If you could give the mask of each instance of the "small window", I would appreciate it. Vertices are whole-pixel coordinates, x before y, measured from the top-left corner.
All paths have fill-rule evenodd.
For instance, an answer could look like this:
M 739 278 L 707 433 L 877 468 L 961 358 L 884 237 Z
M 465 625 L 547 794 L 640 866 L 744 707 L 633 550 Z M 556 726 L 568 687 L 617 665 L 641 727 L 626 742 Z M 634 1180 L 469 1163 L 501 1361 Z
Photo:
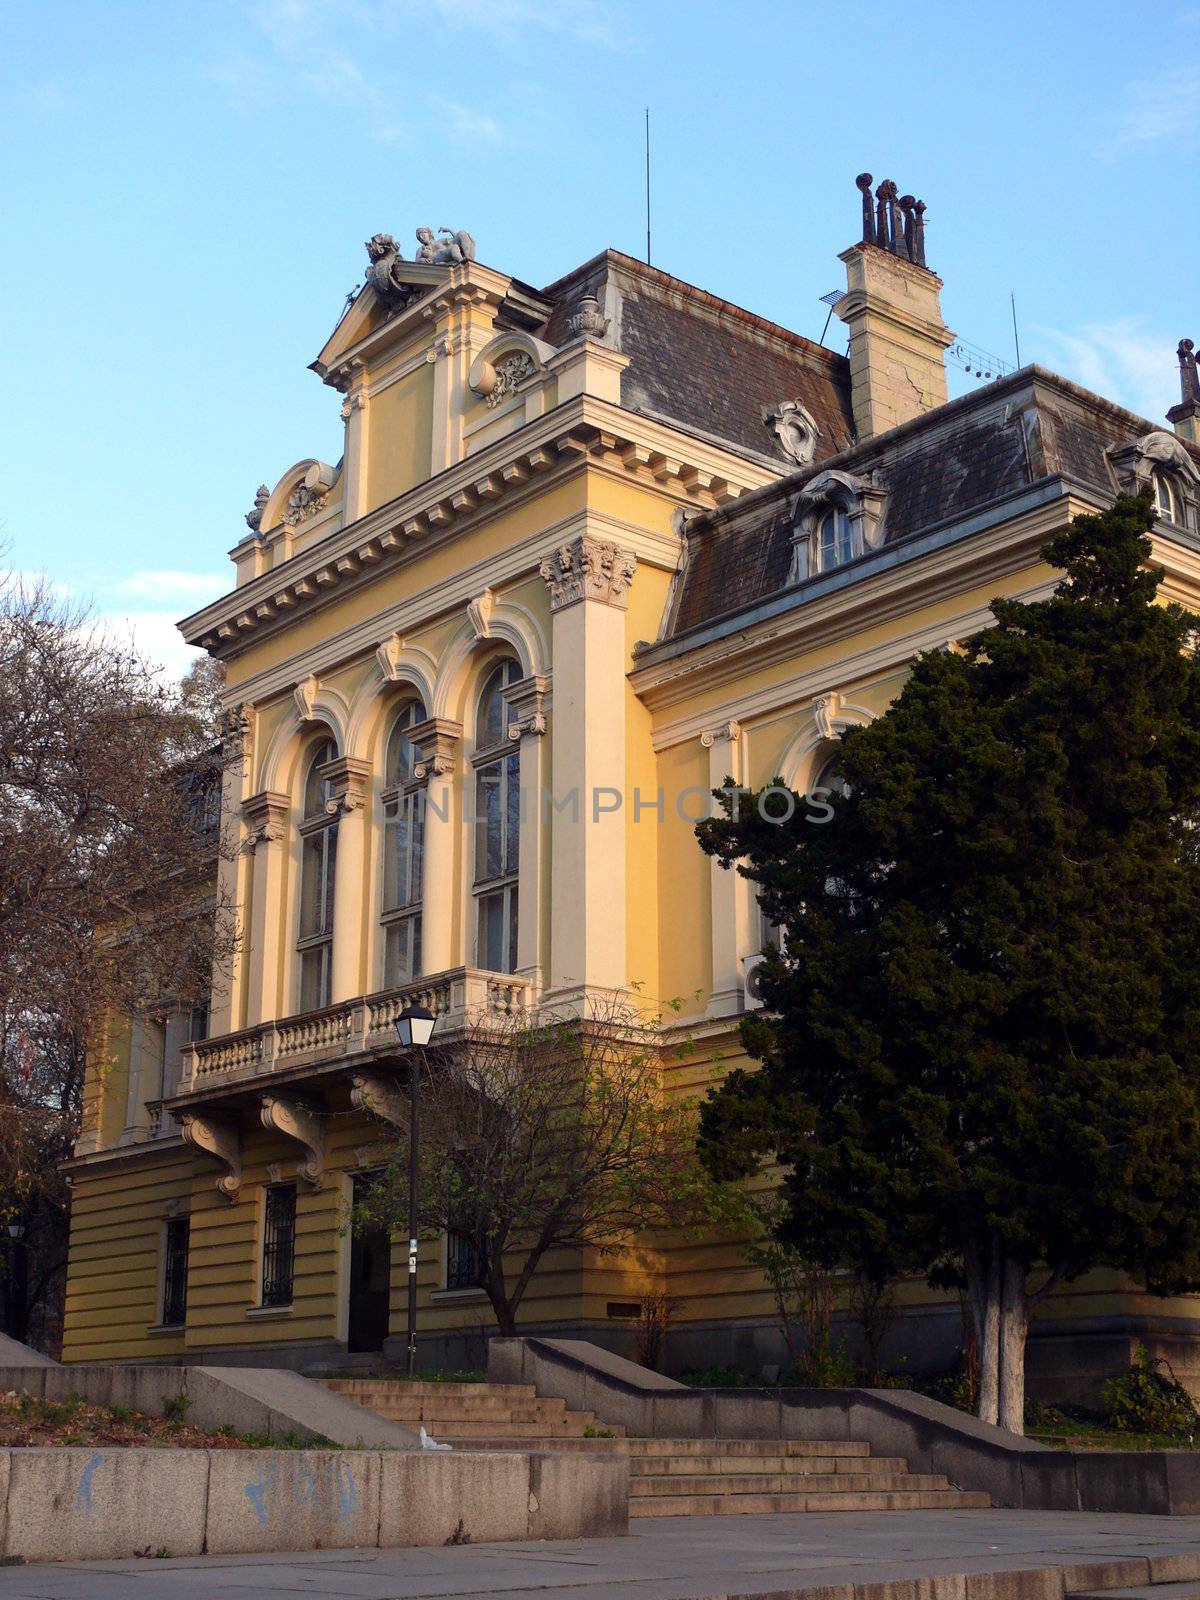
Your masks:
M 189 1218 L 171 1218 L 165 1224 L 161 1325 L 165 1327 L 184 1327 L 186 1320 L 188 1251 L 190 1230 Z
M 823 516 L 818 527 L 818 567 L 820 571 L 827 571 L 851 561 L 855 554 L 852 522 L 847 512 L 842 506 L 833 506 Z
M 1153 475 L 1157 515 L 1164 520 L 1173 522 L 1177 520 L 1175 492 L 1169 476 L 1161 471 L 1155 471 Z
M 188 1021 L 188 1042 L 195 1042 L 207 1040 L 209 1032 L 209 1023 L 210 1011 L 209 1002 L 205 1000 L 191 1008 Z
M 457 1231 L 451 1230 L 447 1232 L 446 1249 L 446 1289 L 459 1290 L 477 1287 L 481 1279 L 481 1268 L 479 1256 L 469 1238 Z
M 297 1192 L 295 1184 L 278 1184 L 267 1188 L 265 1197 L 261 1303 L 263 1307 L 291 1306 L 293 1295 L 296 1207 Z

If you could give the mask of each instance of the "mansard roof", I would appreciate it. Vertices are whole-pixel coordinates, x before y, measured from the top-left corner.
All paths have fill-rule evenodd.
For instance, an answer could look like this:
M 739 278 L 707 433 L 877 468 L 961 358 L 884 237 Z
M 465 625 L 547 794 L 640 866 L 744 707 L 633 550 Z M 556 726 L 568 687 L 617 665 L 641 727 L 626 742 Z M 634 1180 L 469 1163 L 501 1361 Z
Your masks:
M 555 346 L 572 337 L 567 322 L 583 294 L 594 293 L 611 322 L 610 339 L 631 360 L 622 380 L 622 407 L 680 425 L 688 431 L 774 464 L 791 464 L 776 434 L 764 424 L 763 412 L 785 400 L 800 400 L 821 430 L 815 458 L 819 462 L 845 449 L 854 436 L 850 399 L 849 364 L 846 357 L 639 260 L 609 248 L 540 292 L 556 306 L 540 335 Z
M 1039 366 L 1030 366 L 874 438 L 796 472 L 722 510 L 698 515 L 689 523 L 685 564 L 665 640 L 643 651 L 644 661 L 685 643 L 687 635 L 727 622 L 734 628 L 747 610 L 778 599 L 788 586 L 798 493 L 818 474 L 831 468 L 876 483 L 887 492 L 881 547 L 900 556 L 904 546 L 922 536 L 950 531 L 1009 504 L 1014 513 L 1023 494 L 1056 481 L 1104 504 L 1121 488 L 1112 454 L 1151 434 L 1162 435 L 1162 428 Z M 807 583 L 851 582 L 857 568 L 879 562 L 880 549 Z M 1200 466 L 1200 448 L 1179 438 L 1178 446 Z

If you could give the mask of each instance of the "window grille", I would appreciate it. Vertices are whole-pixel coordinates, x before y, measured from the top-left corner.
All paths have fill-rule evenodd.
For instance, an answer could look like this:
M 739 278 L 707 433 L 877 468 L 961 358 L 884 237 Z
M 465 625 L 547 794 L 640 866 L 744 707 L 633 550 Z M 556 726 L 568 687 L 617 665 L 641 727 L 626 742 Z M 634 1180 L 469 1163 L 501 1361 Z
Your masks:
M 272 1185 L 266 1189 L 261 1304 L 265 1307 L 291 1305 L 293 1296 L 295 1244 L 296 1188 L 295 1184 Z
M 461 1233 L 450 1229 L 447 1234 L 446 1269 L 446 1289 L 455 1290 L 476 1287 L 480 1284 L 481 1266 L 478 1254 L 470 1240 Z
M 189 1218 L 170 1218 L 165 1226 L 164 1253 L 163 1293 L 161 1313 L 161 1325 L 171 1327 L 182 1327 L 186 1320 L 188 1251 L 190 1230 Z

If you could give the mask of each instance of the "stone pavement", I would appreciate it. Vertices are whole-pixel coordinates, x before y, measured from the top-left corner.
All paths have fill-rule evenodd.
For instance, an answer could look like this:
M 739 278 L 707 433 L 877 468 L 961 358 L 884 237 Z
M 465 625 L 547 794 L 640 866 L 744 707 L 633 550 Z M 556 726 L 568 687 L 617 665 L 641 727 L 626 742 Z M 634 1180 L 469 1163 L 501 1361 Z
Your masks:
M 627 1538 L 406 1550 L 370 1550 L 49 1565 L 0 1569 L 0 1600 L 240 1600 L 308 1596 L 321 1600 L 470 1600 L 484 1596 L 520 1600 L 699 1600 L 703 1597 L 761 1594 L 837 1584 L 883 1582 L 950 1573 L 1009 1572 L 1147 1556 L 1200 1555 L 1200 1518 L 986 1510 L 978 1511 L 653 1519 L 634 1524 Z

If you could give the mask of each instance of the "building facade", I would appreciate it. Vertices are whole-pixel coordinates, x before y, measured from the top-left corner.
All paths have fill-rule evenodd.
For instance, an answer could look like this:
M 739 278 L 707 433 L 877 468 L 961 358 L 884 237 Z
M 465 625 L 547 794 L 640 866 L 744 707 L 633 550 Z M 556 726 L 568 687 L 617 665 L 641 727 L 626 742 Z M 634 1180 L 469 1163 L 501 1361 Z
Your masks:
M 215 982 L 209 1013 L 119 1020 L 96 1045 L 76 1159 L 64 1359 L 212 1360 L 305 1365 L 403 1343 L 404 1248 L 344 1228 L 356 1181 L 379 1161 L 379 1127 L 363 1108 L 396 1100 L 395 1016 L 412 1000 L 432 1006 L 449 1036 L 470 1017 L 586 1007 L 589 997 L 627 990 L 674 1001 L 700 1049 L 670 1071 L 669 1093 L 696 1094 L 740 1054 L 737 1020 L 755 1002 L 754 965 L 764 939 L 752 887 L 699 852 L 693 826 L 724 779 L 807 788 L 835 767 L 840 732 L 884 712 L 918 652 L 948 646 L 987 623 L 991 598 L 1049 593 L 1038 550 L 1073 514 L 1107 505 L 1122 487 L 1154 485 L 1165 595 L 1200 609 L 1200 479 L 1194 358 L 1181 346 L 1184 394 L 1168 432 L 1040 368 L 1025 368 L 948 402 L 939 278 L 925 265 L 922 205 L 862 176 L 862 238 L 842 253 L 848 287 L 833 309 L 850 333 L 845 357 L 612 250 L 540 291 L 478 262 L 469 235 L 422 231 L 414 262 L 385 234 L 369 241 L 367 275 L 312 368 L 339 395 L 345 442 L 337 466 L 306 457 L 257 494 L 231 591 L 180 624 L 186 637 L 226 664 L 228 740 L 221 892 L 240 914 L 241 953 Z M 651 1238 L 616 1256 L 563 1253 L 547 1261 L 522 1305 L 522 1324 L 624 1344 L 640 1296 L 662 1290 L 677 1303 L 667 1359 L 673 1367 L 733 1362 L 751 1372 L 782 1359 L 771 1299 L 735 1241 Z M 1036 1324 L 1030 1364 L 1063 1398 L 1118 1366 L 1139 1332 L 1200 1373 L 1200 1306 L 1152 1299 L 1100 1274 L 1063 1288 Z M 419 1323 L 427 1358 L 478 1364 L 492 1314 L 454 1237 L 422 1244 Z M 958 1305 L 909 1283 L 901 1345 L 915 1366 L 946 1367 L 959 1343 Z

